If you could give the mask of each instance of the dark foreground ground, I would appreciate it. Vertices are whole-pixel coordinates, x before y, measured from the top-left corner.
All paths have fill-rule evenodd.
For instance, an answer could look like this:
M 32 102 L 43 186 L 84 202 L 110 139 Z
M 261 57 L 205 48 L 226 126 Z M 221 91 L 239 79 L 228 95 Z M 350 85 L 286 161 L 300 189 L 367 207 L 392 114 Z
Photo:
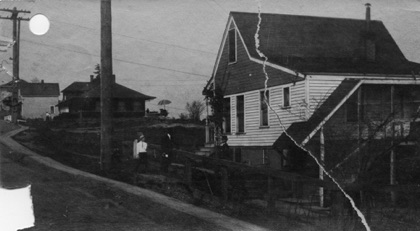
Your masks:
M 31 185 L 36 222 L 34 227 L 27 230 L 225 230 L 223 228 L 186 214 L 168 208 L 162 205 L 151 202 L 145 198 L 134 196 L 101 183 L 64 173 L 41 165 L 30 160 L 15 161 L 7 154 L 13 151 L 1 144 L 1 177 L 2 187 L 9 188 L 16 188 Z
M 1 183 L 3 188 L 17 188 L 26 186 L 30 184 L 34 206 L 36 226 L 27 230 L 243 230 L 241 229 L 230 229 L 186 213 L 168 207 L 163 204 L 154 202 L 144 197 L 134 195 L 102 183 L 80 176 L 65 173 L 43 165 L 2 144 L 0 148 Z M 264 227 L 273 230 L 314 230 L 309 226 L 296 221 L 288 221 L 283 216 L 272 220 L 267 217 Z M 260 216 L 256 216 L 254 220 L 262 221 Z M 233 224 L 236 219 L 232 219 Z
M 29 230 L 165 230 L 169 229 L 178 230 L 226 230 L 226 229 L 193 216 L 169 208 L 165 206 L 95 181 L 89 180 L 82 177 L 77 177 L 51 169 L 26 159 L 20 160 L 8 154 L 12 151 L 2 146 L 1 155 L 1 179 L 7 187 L 25 186 L 32 183 L 36 221 L 36 227 Z M 130 181 L 134 185 L 147 188 L 162 194 L 176 198 L 186 203 L 192 204 L 251 223 L 270 230 L 365 230 L 357 218 L 349 220 L 345 219 L 316 216 L 308 216 L 305 212 L 301 213 L 293 207 L 289 207 L 288 211 L 268 214 L 261 208 L 247 205 L 239 207 L 225 206 L 218 201 L 204 200 L 202 196 L 197 201 L 197 193 L 186 190 L 176 184 L 160 184 L 161 179 L 169 179 L 155 171 L 148 174 L 126 175 L 122 181 Z M 74 158 L 66 159 L 54 158 L 56 150 L 48 150 L 44 147 L 32 142 L 35 138 L 26 133 L 22 136 L 29 142 L 24 142 L 37 152 L 86 171 L 90 169 L 89 165 L 84 165 L 80 158 Z M 417 226 L 396 220 L 392 221 L 381 215 L 375 221 L 372 230 L 418 230 Z

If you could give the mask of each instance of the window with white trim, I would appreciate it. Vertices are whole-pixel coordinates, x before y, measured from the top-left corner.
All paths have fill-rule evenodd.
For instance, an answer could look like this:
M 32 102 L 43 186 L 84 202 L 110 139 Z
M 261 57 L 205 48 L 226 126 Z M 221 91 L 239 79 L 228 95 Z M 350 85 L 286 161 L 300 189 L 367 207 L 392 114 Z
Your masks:
M 284 88 L 283 89 L 283 107 L 289 107 L 291 106 L 290 99 L 290 87 L 286 87 Z
M 228 33 L 228 44 L 229 58 L 229 63 L 233 63 L 236 62 L 237 56 L 236 39 L 236 30 L 234 29 L 230 29 Z
M 241 95 L 236 97 L 236 132 L 239 133 L 244 133 L 245 131 L 244 108 L 244 95 Z
M 230 103 L 230 97 L 228 97 L 223 99 L 223 125 L 224 133 L 231 133 L 231 115 L 230 108 L 231 110 Z
M 269 96 L 269 92 L 268 90 L 266 91 L 260 91 L 260 126 L 268 126 L 268 110 Z

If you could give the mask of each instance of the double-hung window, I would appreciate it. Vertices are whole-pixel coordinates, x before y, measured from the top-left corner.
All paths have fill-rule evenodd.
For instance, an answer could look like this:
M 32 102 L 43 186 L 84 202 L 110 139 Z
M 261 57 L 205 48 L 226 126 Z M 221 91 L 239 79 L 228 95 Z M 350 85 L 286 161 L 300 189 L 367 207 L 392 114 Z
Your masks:
M 269 119 L 268 112 L 269 94 L 269 91 L 267 90 L 265 91 L 260 91 L 260 126 L 268 126 L 268 117 Z
M 231 110 L 230 103 L 230 97 L 226 97 L 228 98 L 224 98 L 223 103 L 223 123 L 224 133 L 231 133 L 231 115 L 230 108 Z
M 286 87 L 284 88 L 283 89 L 283 107 L 287 108 L 291 106 L 290 99 L 290 87 Z
M 244 133 L 245 131 L 244 105 L 244 96 L 242 95 L 236 97 L 236 132 L 239 133 Z

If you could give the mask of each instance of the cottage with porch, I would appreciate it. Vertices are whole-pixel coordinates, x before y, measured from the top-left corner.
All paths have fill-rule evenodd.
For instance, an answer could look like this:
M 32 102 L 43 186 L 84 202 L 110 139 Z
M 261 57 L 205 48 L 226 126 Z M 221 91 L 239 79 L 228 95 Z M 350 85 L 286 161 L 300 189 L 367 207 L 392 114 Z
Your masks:
M 366 4 L 366 18 L 362 20 L 262 13 L 260 25 L 258 13 L 231 12 L 225 30 L 212 76 L 203 92 L 211 92 L 210 97 L 223 96 L 223 106 L 213 107 L 213 112 L 222 114 L 223 122 L 214 129 L 210 128 L 206 131 L 218 130 L 229 139 L 228 143 L 234 153 L 232 161 L 280 169 L 301 172 L 315 177 L 318 173 L 318 166 L 308 153 L 326 165 L 330 169 L 348 164 L 359 162 L 365 163 L 359 168 L 368 168 L 385 152 L 388 157 L 387 162 L 395 161 L 396 150 L 410 150 L 412 154 L 418 152 L 415 128 L 417 119 L 417 112 L 420 105 L 420 64 L 407 60 L 382 22 L 375 20 L 371 20 L 370 5 Z M 257 30 L 259 24 L 259 47 L 256 46 L 255 37 Z M 267 59 L 260 56 L 257 49 L 265 55 Z M 207 138 L 208 143 L 218 139 Z
M 95 78 L 92 74 L 90 77 L 90 82 L 74 82 L 62 91 L 63 95 L 63 100 L 58 105 L 60 114 L 81 115 L 85 117 L 92 117 L 99 116 L 100 112 L 100 77 Z M 155 97 L 146 95 L 126 87 L 115 82 L 115 76 L 113 76 L 112 85 L 112 94 L 113 116 L 118 117 L 141 117 L 145 115 L 145 102 L 156 98 Z

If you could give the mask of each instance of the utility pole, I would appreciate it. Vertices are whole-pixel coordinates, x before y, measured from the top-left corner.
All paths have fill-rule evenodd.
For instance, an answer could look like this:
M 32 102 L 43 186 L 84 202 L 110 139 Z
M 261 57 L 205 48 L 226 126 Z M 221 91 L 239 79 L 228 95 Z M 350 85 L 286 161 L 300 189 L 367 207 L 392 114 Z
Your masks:
M 100 80 L 101 86 L 101 139 L 101 170 L 110 170 L 112 150 L 112 141 L 111 137 L 112 131 L 112 89 L 113 81 L 112 58 L 112 29 L 111 0 L 101 0 L 101 70 Z
M 15 123 L 17 122 L 18 111 L 20 111 L 18 103 L 18 92 L 19 70 L 19 57 L 20 35 L 20 23 L 23 19 L 23 21 L 28 21 L 31 19 L 27 18 L 18 17 L 18 13 L 32 13 L 29 11 L 23 10 L 19 10 L 15 7 L 12 9 L 0 9 L 0 11 L 3 11 L 11 13 L 11 17 L 4 17 L 0 16 L 0 19 L 7 19 L 13 21 L 13 39 L 12 37 L 14 43 L 13 48 L 13 70 L 12 103 L 12 108 L 11 106 L 12 114 L 12 122 Z

